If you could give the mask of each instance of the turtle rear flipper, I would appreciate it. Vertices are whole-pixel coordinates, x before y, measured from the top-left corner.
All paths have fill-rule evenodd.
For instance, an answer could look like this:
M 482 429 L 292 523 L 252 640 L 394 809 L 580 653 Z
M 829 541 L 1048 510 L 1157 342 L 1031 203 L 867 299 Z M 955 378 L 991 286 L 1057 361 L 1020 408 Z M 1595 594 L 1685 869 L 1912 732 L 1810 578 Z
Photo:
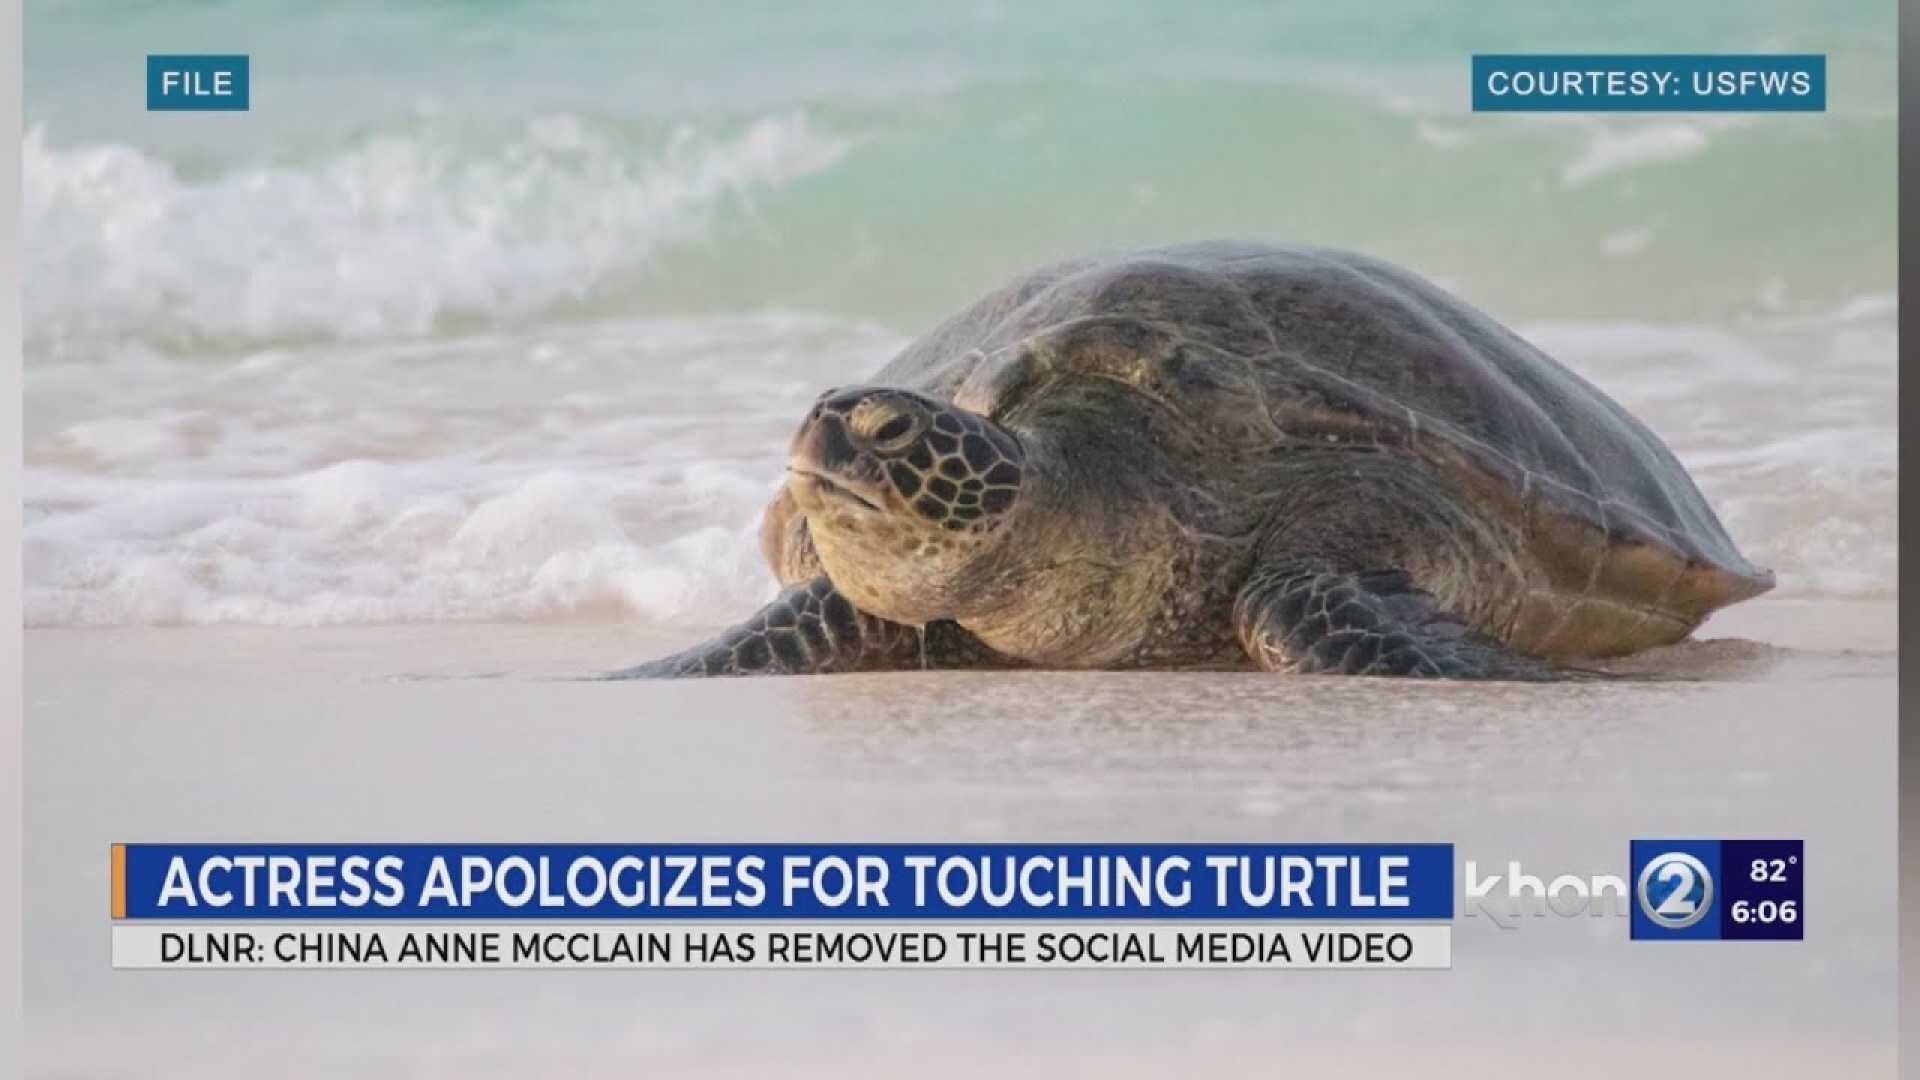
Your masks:
M 1432 595 L 1417 587 L 1408 573 L 1396 569 L 1348 572 L 1309 562 L 1271 564 L 1255 572 L 1238 596 L 1234 612 L 1235 632 L 1255 664 L 1268 671 L 1545 682 L 1566 676 L 1544 661 L 1509 649 L 1438 606 Z
M 998 657 L 971 635 L 948 621 L 917 627 L 894 622 L 857 610 L 824 575 L 788 588 L 749 619 L 709 641 L 664 658 L 607 674 L 606 679 L 680 678 L 993 666 Z

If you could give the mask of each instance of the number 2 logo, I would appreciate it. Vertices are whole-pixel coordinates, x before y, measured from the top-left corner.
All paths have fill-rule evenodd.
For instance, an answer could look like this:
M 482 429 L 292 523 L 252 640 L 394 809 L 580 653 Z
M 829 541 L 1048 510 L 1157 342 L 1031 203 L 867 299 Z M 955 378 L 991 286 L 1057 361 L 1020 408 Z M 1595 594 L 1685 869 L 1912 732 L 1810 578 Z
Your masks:
M 1712 877 L 1706 866 L 1693 856 L 1684 852 L 1670 851 L 1657 856 L 1644 866 L 1637 884 L 1637 897 L 1640 908 L 1647 918 L 1662 928 L 1676 930 L 1688 927 L 1699 921 L 1709 910 L 1713 895 Z

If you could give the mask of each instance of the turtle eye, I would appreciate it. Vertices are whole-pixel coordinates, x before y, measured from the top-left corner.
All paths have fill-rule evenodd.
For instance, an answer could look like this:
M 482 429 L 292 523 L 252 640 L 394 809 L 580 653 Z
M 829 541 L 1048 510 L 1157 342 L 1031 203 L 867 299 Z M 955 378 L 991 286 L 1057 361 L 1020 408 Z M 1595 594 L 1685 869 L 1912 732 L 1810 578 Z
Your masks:
M 882 424 L 873 434 L 873 440 L 880 444 L 890 444 L 908 434 L 912 426 L 910 419 L 904 415 L 896 416 Z
M 886 402 L 869 401 L 857 411 L 853 419 L 855 429 L 862 433 L 873 449 L 883 452 L 892 452 L 905 448 L 918 436 L 921 426 L 913 411 L 909 408 Z

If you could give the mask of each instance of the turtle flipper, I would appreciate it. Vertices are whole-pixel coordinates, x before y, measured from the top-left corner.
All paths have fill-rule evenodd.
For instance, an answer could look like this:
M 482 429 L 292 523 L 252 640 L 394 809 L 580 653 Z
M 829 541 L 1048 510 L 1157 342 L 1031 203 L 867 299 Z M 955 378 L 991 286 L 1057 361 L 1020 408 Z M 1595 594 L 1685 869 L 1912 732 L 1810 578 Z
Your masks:
M 1509 649 L 1438 606 L 1433 596 L 1417 587 L 1408 573 L 1398 570 L 1347 572 L 1307 563 L 1268 566 L 1256 571 L 1239 595 L 1233 615 L 1237 636 L 1257 665 L 1269 671 L 1546 682 L 1563 676 L 1546 662 Z
M 607 674 L 606 679 L 682 678 L 776 674 L 794 674 L 978 666 L 1000 659 L 954 623 L 934 623 L 924 628 L 893 622 L 857 610 L 824 575 L 789 588 L 747 620 L 711 640 L 665 658 Z

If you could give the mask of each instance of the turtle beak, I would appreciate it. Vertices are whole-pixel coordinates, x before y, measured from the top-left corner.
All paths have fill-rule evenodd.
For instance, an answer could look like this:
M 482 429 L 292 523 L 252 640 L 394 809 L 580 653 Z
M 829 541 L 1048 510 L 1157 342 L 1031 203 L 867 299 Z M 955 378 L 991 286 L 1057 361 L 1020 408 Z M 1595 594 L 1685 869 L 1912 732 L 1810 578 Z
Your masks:
M 851 508 L 877 513 L 881 509 L 876 503 L 830 477 L 790 465 L 786 485 L 793 494 L 796 502 L 803 512 L 812 513 L 832 507 Z
M 882 507 L 880 466 L 853 445 L 841 416 L 836 412 L 816 410 L 796 433 L 790 448 L 787 484 L 801 510 L 811 512 L 836 507 L 878 512 Z

